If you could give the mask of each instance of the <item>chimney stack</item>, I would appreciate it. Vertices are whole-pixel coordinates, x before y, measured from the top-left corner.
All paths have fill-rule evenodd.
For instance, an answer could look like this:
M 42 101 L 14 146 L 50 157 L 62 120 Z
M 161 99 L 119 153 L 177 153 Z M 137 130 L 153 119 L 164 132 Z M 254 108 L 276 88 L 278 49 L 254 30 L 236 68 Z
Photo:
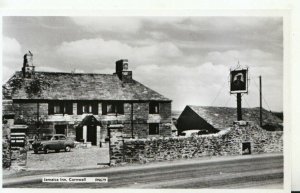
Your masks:
M 116 73 L 120 80 L 121 80 L 126 83 L 131 82 L 132 80 L 132 71 L 128 71 L 128 60 L 126 59 L 123 59 L 116 61 Z
M 28 53 L 25 54 L 23 58 L 23 65 L 22 70 L 24 79 L 25 78 L 31 78 L 34 74 L 35 66 L 33 64 L 33 55 L 29 50 Z

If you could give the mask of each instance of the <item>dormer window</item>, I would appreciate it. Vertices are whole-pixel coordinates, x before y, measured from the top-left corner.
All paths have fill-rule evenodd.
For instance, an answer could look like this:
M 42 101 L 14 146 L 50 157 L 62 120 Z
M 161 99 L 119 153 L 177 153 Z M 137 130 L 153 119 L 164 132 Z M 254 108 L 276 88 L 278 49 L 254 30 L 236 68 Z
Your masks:
M 149 105 L 149 114 L 159 114 L 159 103 L 157 102 L 150 102 Z

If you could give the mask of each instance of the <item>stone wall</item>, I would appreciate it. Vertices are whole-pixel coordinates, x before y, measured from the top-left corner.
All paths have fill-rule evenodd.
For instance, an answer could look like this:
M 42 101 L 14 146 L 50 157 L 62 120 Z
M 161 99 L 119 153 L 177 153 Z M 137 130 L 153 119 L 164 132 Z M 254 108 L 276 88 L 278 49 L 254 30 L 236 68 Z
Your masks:
M 9 138 L 2 138 L 2 168 L 7 168 L 15 170 L 22 170 L 26 167 L 27 161 L 27 152 L 29 148 L 29 145 L 27 141 L 26 140 L 25 147 L 11 147 Z
M 182 137 L 165 138 L 155 139 L 124 139 L 124 146 L 119 146 L 125 154 L 123 158 L 114 162 L 118 163 L 123 161 L 131 163 L 136 162 L 143 163 L 157 161 L 199 157 L 208 156 L 242 155 L 242 144 L 246 142 L 250 142 L 252 154 L 279 152 L 283 152 L 283 132 L 279 131 L 275 132 L 266 131 L 253 124 L 245 126 L 235 126 L 227 130 L 220 133 L 186 138 Z
M 28 125 L 28 133 L 27 133 L 31 138 L 36 133 L 37 124 L 36 126 L 37 119 L 37 111 L 38 107 L 37 103 L 13 103 L 13 107 L 15 114 L 15 124 L 24 124 Z M 40 119 L 45 119 L 48 115 L 48 104 L 46 103 L 39 103 L 39 115 Z
M 133 120 L 137 123 L 146 123 L 148 118 L 149 110 L 149 104 L 147 103 L 134 103 L 133 106 Z
M 110 163 L 111 166 L 113 166 L 119 163 L 124 162 L 124 148 L 123 150 L 124 145 L 124 141 L 122 135 L 122 128 L 110 128 L 109 131 L 110 138 L 109 145 Z
M 35 120 L 37 116 L 37 110 L 38 106 L 37 103 L 13 103 L 13 108 L 15 113 L 16 119 L 19 118 L 21 118 L 27 121 L 31 120 L 31 119 Z M 46 103 L 39 103 L 39 115 L 43 117 L 47 116 L 48 114 L 48 104 Z
M 8 139 L 2 138 L 2 168 L 9 168 L 11 164 L 10 151 L 10 146 L 9 141 Z
M 159 106 L 159 113 L 161 117 L 161 122 L 163 123 L 167 122 L 170 123 L 171 121 L 171 103 L 169 102 L 167 103 L 160 103 Z
M 24 146 L 26 147 L 11 147 L 10 152 L 11 150 L 11 164 L 10 169 L 17 170 L 24 170 L 26 167 L 27 161 L 27 157 L 28 145 Z

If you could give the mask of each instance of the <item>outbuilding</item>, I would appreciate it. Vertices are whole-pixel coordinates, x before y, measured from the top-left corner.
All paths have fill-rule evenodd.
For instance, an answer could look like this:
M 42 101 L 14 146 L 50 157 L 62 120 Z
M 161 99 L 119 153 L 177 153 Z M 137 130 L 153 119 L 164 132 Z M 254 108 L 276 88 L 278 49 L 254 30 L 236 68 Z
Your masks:
M 205 134 L 216 133 L 227 128 L 232 127 L 233 123 L 237 120 L 237 112 L 236 108 L 224 107 L 201 106 L 187 105 L 183 111 L 178 118 L 177 123 L 178 134 L 181 134 L 182 131 L 191 130 L 201 130 L 200 134 Z M 282 124 L 283 121 L 270 111 L 263 109 L 263 128 L 267 130 L 274 131 L 279 131 L 283 129 Z M 243 108 L 242 111 L 243 116 L 243 120 L 255 122 L 256 125 L 259 125 L 259 108 Z

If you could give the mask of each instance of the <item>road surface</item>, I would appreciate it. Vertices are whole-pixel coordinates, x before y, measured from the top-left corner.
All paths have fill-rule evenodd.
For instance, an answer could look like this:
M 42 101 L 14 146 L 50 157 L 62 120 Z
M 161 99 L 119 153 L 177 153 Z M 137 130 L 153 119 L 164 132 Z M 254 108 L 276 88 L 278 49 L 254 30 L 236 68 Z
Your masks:
M 223 160 L 215 161 L 197 162 L 197 161 L 178 164 L 168 164 L 140 167 L 111 168 L 83 174 L 73 175 L 71 176 L 86 177 L 108 177 L 108 183 L 87 183 L 83 184 L 79 183 L 43 183 L 39 180 L 32 182 L 23 182 L 12 184 L 5 184 L 2 186 L 15 188 L 19 187 L 28 188 L 177 188 L 181 189 L 192 188 L 216 188 L 214 189 L 225 188 L 283 188 L 283 155 L 271 156 L 249 157 L 241 159 Z

